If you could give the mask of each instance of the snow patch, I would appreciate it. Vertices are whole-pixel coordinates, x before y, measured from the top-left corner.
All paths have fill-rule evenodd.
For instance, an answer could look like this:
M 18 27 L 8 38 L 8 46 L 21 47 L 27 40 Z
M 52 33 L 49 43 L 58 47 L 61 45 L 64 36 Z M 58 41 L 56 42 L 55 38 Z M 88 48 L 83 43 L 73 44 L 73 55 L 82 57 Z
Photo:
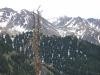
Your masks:
M 87 30 L 79 30 L 81 31 L 77 31 L 75 35 L 76 35 L 79 40 L 80 36 L 82 39 L 84 35 L 86 31 Z
M 100 44 L 100 36 L 98 36 L 98 41 Z
M 11 37 L 12 43 L 14 41 L 14 37 Z
M 7 21 L 5 22 L 0 22 L 0 27 L 6 27 L 8 22 Z
M 25 18 L 24 26 L 26 24 L 28 24 L 30 16 L 29 18 L 28 14 Z
M 64 26 L 68 25 L 69 23 L 71 23 L 71 22 L 74 23 L 73 19 L 74 20 L 74 18 L 72 18 L 70 21 L 67 22 Z M 70 24 L 69 27 L 70 27 Z M 72 21 L 73 21 L 73 22 Z
M 75 29 L 68 30 L 72 33 L 75 33 L 76 31 L 76 29 Z
M 20 26 L 15 26 L 11 29 L 19 32 L 21 33 L 26 32 L 28 31 L 24 28 L 22 27 L 24 26 L 22 26 L 18 25 Z
M 90 23 L 90 27 L 93 28 L 96 26 L 92 23 Z
M 2 16 L 4 12 L 0 12 L 0 18 Z
M 57 30 L 61 36 L 61 37 L 65 37 L 66 35 L 66 31 L 58 29 Z
M 68 48 L 68 56 L 70 56 L 70 50 Z

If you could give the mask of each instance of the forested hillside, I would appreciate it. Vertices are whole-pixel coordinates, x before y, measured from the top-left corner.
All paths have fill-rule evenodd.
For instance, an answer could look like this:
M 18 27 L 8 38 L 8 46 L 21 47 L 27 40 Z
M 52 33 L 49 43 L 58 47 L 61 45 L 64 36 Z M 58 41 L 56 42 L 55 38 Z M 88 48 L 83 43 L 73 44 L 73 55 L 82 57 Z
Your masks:
M 47 64 L 54 68 L 54 70 L 48 69 L 52 71 L 54 75 L 89 75 L 100 75 L 100 56 L 100 47 L 99 45 L 95 45 L 83 40 L 77 38 L 73 36 L 59 37 L 54 36 L 50 37 L 46 36 L 42 36 L 41 39 L 40 49 L 41 48 L 40 54 L 42 62 L 42 64 Z M 32 42 L 28 40 L 31 39 L 32 35 L 32 32 L 28 32 L 15 36 L 17 37 L 10 37 L 7 33 L 6 35 L 4 34 L 0 35 L 0 75 L 35 75 L 34 68 L 34 59 L 33 61 L 34 53 L 32 49 L 31 43 Z M 50 75 L 49 73 L 48 75 Z

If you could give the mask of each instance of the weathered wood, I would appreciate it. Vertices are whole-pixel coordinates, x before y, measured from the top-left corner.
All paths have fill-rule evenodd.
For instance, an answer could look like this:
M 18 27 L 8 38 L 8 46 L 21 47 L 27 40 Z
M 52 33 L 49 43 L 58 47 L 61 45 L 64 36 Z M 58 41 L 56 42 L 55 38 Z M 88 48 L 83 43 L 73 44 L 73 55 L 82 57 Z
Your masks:
M 34 25 L 35 28 L 33 28 L 33 36 L 32 45 L 34 54 L 34 58 L 35 68 L 35 74 L 37 75 L 41 75 L 41 65 L 40 52 L 40 26 L 41 28 L 40 19 L 40 14 L 38 10 L 37 12 L 37 16 L 34 16 L 34 23 L 35 27 Z

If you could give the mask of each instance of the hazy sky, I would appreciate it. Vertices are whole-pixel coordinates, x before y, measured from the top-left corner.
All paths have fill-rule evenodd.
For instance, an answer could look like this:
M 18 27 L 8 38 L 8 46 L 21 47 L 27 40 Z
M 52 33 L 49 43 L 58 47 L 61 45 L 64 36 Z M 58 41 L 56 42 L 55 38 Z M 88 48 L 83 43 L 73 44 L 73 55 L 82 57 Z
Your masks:
M 31 10 L 35 10 L 37 9 L 39 5 L 41 5 L 41 9 L 39 10 L 42 10 L 42 16 L 48 19 L 49 17 L 49 19 L 54 17 L 65 16 L 63 15 L 74 17 L 79 16 L 87 18 L 90 17 L 100 18 L 100 0 L 0 0 L 0 8 L 7 7 L 12 8 L 16 10 L 25 9 Z

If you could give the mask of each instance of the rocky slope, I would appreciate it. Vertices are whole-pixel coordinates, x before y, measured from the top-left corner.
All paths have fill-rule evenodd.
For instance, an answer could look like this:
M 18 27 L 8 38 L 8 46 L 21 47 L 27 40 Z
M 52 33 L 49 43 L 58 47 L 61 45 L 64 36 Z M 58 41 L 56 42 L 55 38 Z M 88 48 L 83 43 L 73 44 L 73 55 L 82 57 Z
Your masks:
M 64 16 L 66 17 L 61 17 L 59 18 L 55 21 L 53 23 L 58 31 L 60 35 L 64 37 L 64 36 L 73 35 L 77 36 L 77 38 L 83 39 L 88 41 L 92 43 L 99 44 L 100 42 L 100 19 L 94 19 L 92 18 L 86 19 L 79 17 L 70 17 Z
M 8 8 L 3 8 L 1 9 L 0 10 L 0 32 L 2 33 L 6 32 L 4 33 L 9 33 L 10 35 L 14 35 L 25 32 L 30 31 L 33 29 L 34 25 L 34 16 L 38 17 L 36 16 L 38 15 L 30 11 L 24 9 L 22 10 L 18 13 L 19 12 L 12 10 L 14 9 Z M 42 20 L 41 24 L 42 22 L 42 28 L 41 26 L 42 30 L 41 30 L 44 35 L 48 35 L 49 36 L 54 35 L 58 35 L 59 37 L 59 34 L 56 29 L 52 26 L 52 24 L 43 18 L 41 16 L 41 22 Z

